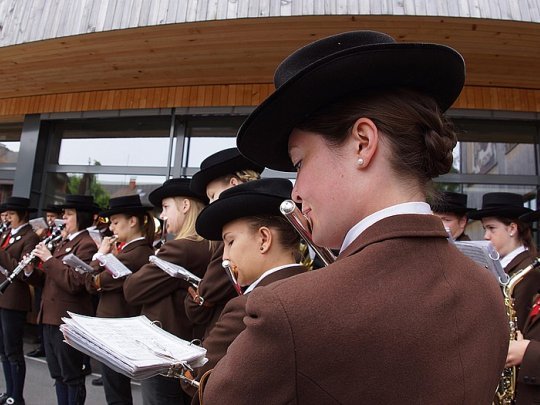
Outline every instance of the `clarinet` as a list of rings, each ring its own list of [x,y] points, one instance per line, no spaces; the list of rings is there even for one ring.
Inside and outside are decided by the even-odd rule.
[[[12,284],[15,277],[22,272],[24,268],[30,264],[35,258],[35,254],[31,253],[20,261],[17,266],[6,279],[5,281],[0,284],[0,294],[3,294],[8,287]],[[43,240],[43,242],[47,247],[51,249],[62,237],[61,232],[65,225],[63,225],[58,227],[52,232],[50,236]]]
[[[10,227],[10,222],[9,222],[5,221],[7,222],[2,222],[0,226],[0,234],[6,232]]]

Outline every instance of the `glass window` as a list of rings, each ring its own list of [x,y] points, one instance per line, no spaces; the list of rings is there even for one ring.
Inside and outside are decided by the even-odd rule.
[[[519,121],[491,120],[454,119],[458,134],[459,142],[454,151],[454,172],[467,174],[492,175],[500,174],[509,175],[537,175],[535,143],[537,130],[535,122]]]
[[[70,173],[49,173],[47,180],[47,184],[46,193],[43,205],[63,203],[66,194],[88,194],[93,195],[96,202],[103,208],[107,207],[110,198],[136,194],[140,196],[141,200],[144,205],[151,205],[148,199],[149,193],[158,187],[166,180],[164,176],[131,176],[102,174],[96,175],[92,174]]]
[[[20,145],[20,138],[22,130],[22,123],[15,123],[11,124],[7,123],[5,124],[0,124],[0,165],[5,164],[13,164],[17,162]]]
[[[170,117],[135,117],[112,119],[93,119],[56,122],[54,131],[61,137],[60,149],[57,156],[51,156],[51,163],[57,163],[63,165],[81,165],[132,166],[166,167],[168,161],[169,145]]]
[[[229,117],[211,117],[192,118],[189,122],[186,141],[184,147],[184,154],[187,158],[184,159],[186,166],[192,168],[199,168],[202,161],[209,156],[221,150],[233,147],[236,147],[236,135],[239,128],[245,117],[233,116]]]

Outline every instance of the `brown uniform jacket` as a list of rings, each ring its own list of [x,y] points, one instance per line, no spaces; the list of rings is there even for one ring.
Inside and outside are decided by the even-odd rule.
[[[205,329],[204,337],[208,336],[210,331],[218,319],[228,301],[239,296],[222,266],[223,256],[223,242],[216,242],[213,254],[209,265],[204,277],[199,284],[198,295],[204,298],[204,305],[199,305],[190,294],[186,295],[185,304],[186,315],[193,324],[202,325]]]
[[[128,304],[124,296],[123,286],[126,278],[125,277],[114,279],[110,273],[96,260],[89,264],[94,268],[99,271],[100,287],[100,297],[98,306],[96,312],[96,316],[101,317],[128,317],[140,315],[141,305],[132,305]],[[126,245],[115,257],[134,273],[135,273],[143,266],[149,262],[149,257],[154,254],[154,248],[145,240],[138,240]],[[93,294],[98,293],[90,275],[87,279],[86,287],[88,291]]]
[[[27,279],[30,284],[43,286],[41,308],[37,319],[40,323],[59,326],[62,322],[61,318],[67,316],[67,311],[85,315],[94,315],[94,310],[91,301],[91,296],[86,290],[85,282],[86,276],[78,273],[63,263],[61,258],[71,253],[86,263],[90,263],[93,256],[97,251],[97,246],[87,231],[85,229],[72,240],[67,239],[60,243],[54,250],[52,258],[43,263],[43,271],[36,268]]]
[[[508,326],[498,283],[493,276],[460,253],[449,241],[440,219],[434,216],[408,214],[385,218],[366,229],[339,257],[335,263],[324,269],[303,274],[254,291],[249,296],[246,308],[245,329],[230,346],[226,356],[219,362],[210,376],[204,392],[204,404],[445,404],[491,404],[508,349]]]
[[[183,306],[189,284],[184,280],[170,276],[152,263],[148,263],[133,275],[128,276],[124,284],[124,294],[127,302],[133,305],[142,305],[141,313],[153,321],[159,321],[163,329],[185,340],[200,339],[203,334],[202,330],[194,330],[193,324],[188,319]],[[185,239],[167,241],[160,249],[157,256],[166,261],[182,266],[199,277],[203,277],[209,263],[211,255],[208,240],[196,241]]]
[[[540,288],[540,271],[532,271],[528,273],[514,289],[514,303],[518,321],[518,329],[523,330],[526,321],[531,308],[533,298]],[[505,268],[505,272],[511,276],[520,270],[526,267],[532,263],[534,258],[532,254],[527,250],[516,256]]]
[[[217,363],[226,353],[228,347],[233,341],[245,328],[243,320],[246,315],[245,307],[249,294],[238,296],[227,303],[217,323],[203,343],[203,347],[207,349],[207,355],[208,361],[203,367],[198,370],[198,374],[201,375],[208,370],[212,369]],[[259,282],[254,290],[260,287],[265,286],[277,281],[285,279],[304,272],[308,269],[301,265],[294,265],[270,274]]]
[[[8,243],[5,249],[0,249],[0,265],[11,273],[17,266],[24,256],[32,251],[39,242],[39,238],[33,231],[30,225],[26,224],[15,235],[11,236],[12,243]],[[22,281],[24,274],[22,271],[19,276],[14,278],[13,283],[7,287],[4,294],[0,295],[0,308],[21,311],[31,311],[31,296],[28,284]],[[5,281],[7,277],[0,273],[0,283]],[[2,239],[2,244],[9,233],[7,231]]]
[[[528,317],[526,321],[522,332],[525,339],[531,340],[525,352],[522,363],[519,367],[516,390],[516,405],[524,405],[540,403],[540,316],[538,314],[533,318]]]

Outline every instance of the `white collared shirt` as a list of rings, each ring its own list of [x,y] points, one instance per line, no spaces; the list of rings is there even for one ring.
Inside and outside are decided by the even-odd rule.
[[[22,228],[30,224],[26,223],[25,223],[23,224],[18,227],[14,229],[11,229],[11,236],[15,236]]]
[[[67,236],[68,240],[71,241],[81,233],[85,231],[86,229],[79,231],[71,234]]]
[[[506,268],[511,261],[517,256],[521,253],[527,250],[528,250],[523,244],[506,255],[501,259],[500,258],[500,262],[503,268]]]
[[[350,229],[346,235],[341,247],[340,253],[346,249],[355,239],[369,227],[382,219],[392,216],[404,214],[432,214],[430,205],[424,202],[408,202],[391,206],[378,211],[364,218]]]
[[[245,290],[244,295],[247,294],[253,290],[263,279],[271,274],[289,267],[299,265],[296,263],[290,263],[292,264],[288,264],[272,268],[266,271],[256,280]]]

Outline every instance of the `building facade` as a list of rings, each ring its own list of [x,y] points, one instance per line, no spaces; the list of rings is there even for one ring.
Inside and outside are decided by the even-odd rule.
[[[293,50],[316,39],[339,32],[362,29],[384,31],[400,41],[442,43],[461,51],[467,65],[467,80],[463,93],[449,112],[460,133],[452,172],[435,180],[441,187],[468,193],[469,205],[479,207],[485,191],[511,191],[523,194],[531,207],[535,209],[539,184],[538,151],[540,127],[540,0],[180,0],[54,0],[0,0],[0,202],[10,195],[29,196],[38,208],[62,200],[66,193],[92,193],[104,204],[109,197],[136,192],[143,197],[170,176],[192,175],[207,155],[235,144],[235,132],[250,111],[273,91],[273,72],[281,60]],[[268,172],[264,175],[291,176],[284,173]]]

